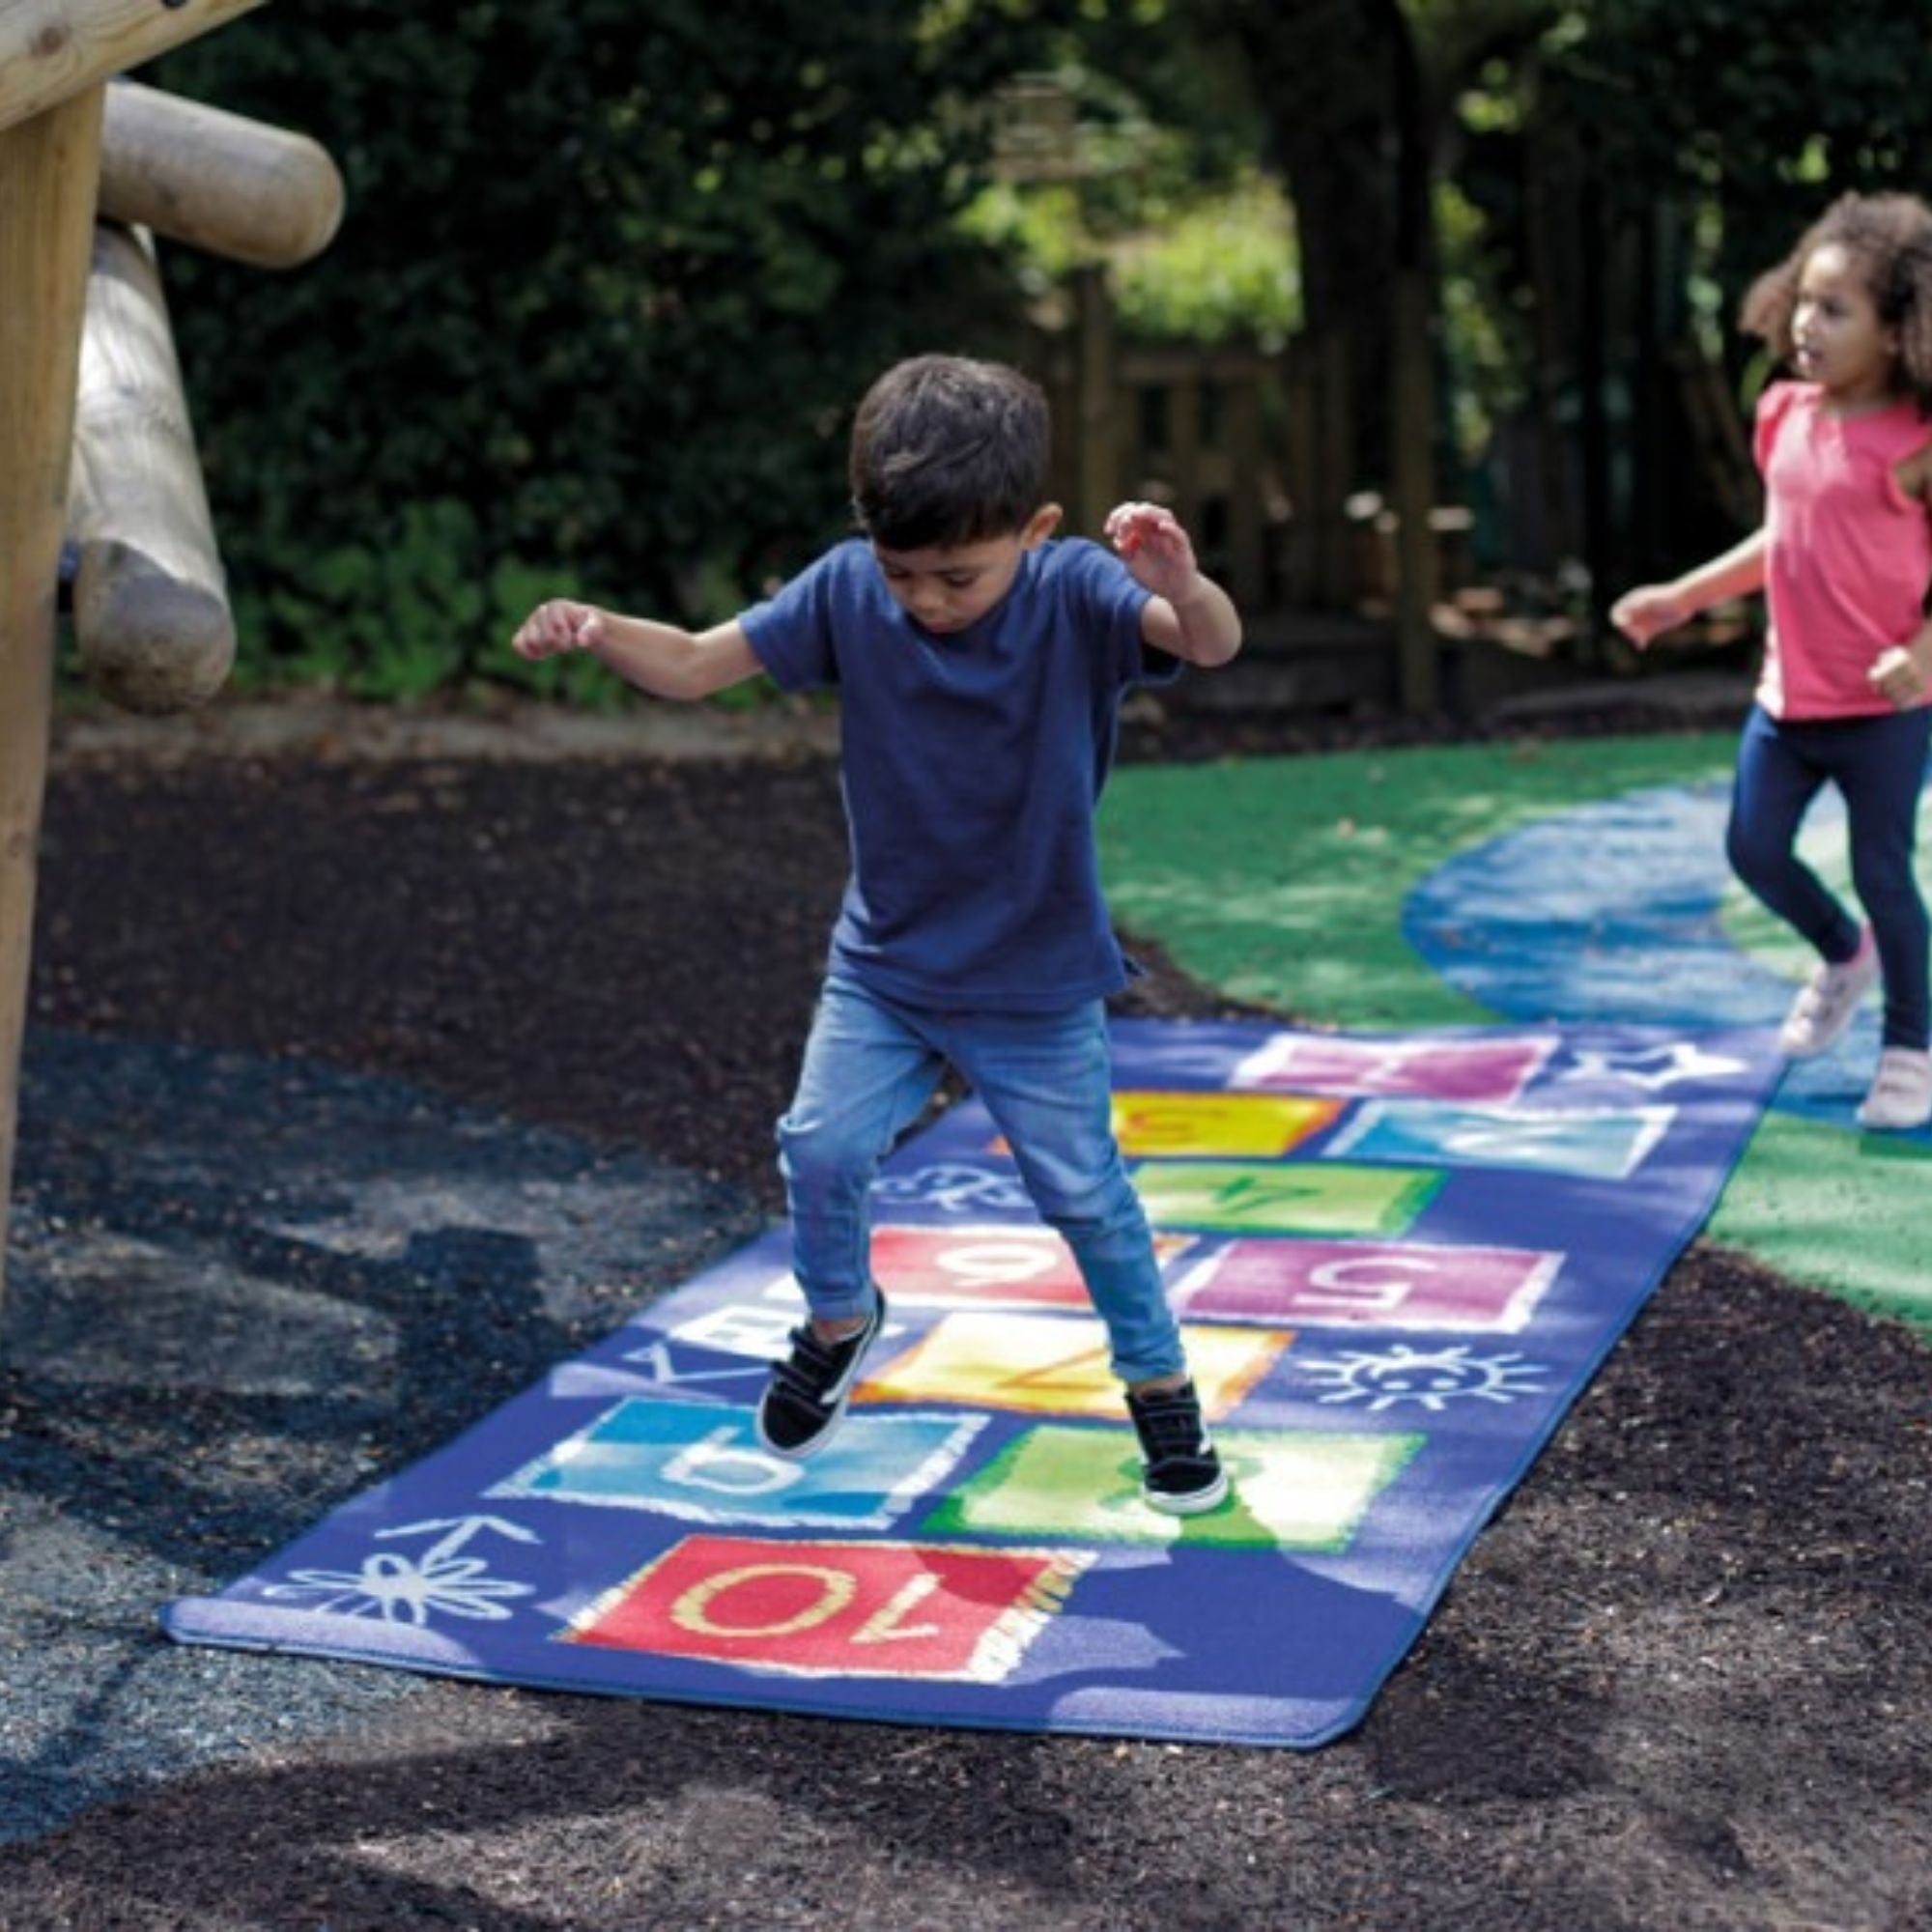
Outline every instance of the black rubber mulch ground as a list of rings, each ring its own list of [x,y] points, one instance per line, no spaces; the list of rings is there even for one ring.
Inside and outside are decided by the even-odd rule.
[[[0,1853],[0,1925],[23,1928],[465,1925],[503,1932],[657,1926],[1900,1927],[1932,1923],[1932,1812],[1924,1803],[1932,1709],[1932,1454],[1925,1350],[1905,1334],[1701,1246],[1680,1264],[1462,1571],[1428,1631],[1357,1734],[1313,1755],[914,1730],[429,1684],[347,1735],[254,1751]],[[843,865],[835,776],[815,759],[753,766],[192,761],[176,767],[126,759],[60,768],[49,799],[33,1014],[38,1025],[299,1056],[409,1078],[468,1103],[626,1147],[743,1189],[775,1212],[769,1125],[787,1094]],[[1139,1009],[1199,1014],[1216,1003],[1155,963]]]

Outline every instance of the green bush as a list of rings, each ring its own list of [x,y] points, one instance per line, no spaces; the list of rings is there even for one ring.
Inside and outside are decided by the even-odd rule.
[[[1102,261],[1111,269],[1120,326],[1126,334],[1146,339],[1185,337],[1212,343],[1242,336],[1279,347],[1300,322],[1300,282],[1292,212],[1277,183],[1249,167],[1228,184],[1162,194],[1140,204],[1138,224],[1129,228],[1097,218],[1088,192],[1070,183],[1002,184],[986,188],[962,218],[967,232],[1016,255],[1035,293],[1046,293],[1079,266]]]
[[[369,695],[404,696],[474,674],[565,689],[582,668],[521,667],[503,644],[534,596],[558,590],[694,622],[715,619],[843,527],[843,430],[851,403],[881,365],[915,349],[979,347],[1011,308],[1012,279],[997,251],[960,232],[953,217],[981,183],[981,128],[967,106],[1030,52],[1037,10],[923,10],[892,0],[724,8],[684,0],[582,0],[567,10],[470,3],[424,10],[339,0],[253,15],[169,57],[152,77],[187,95],[316,136],[344,171],[348,216],[330,250],[303,269],[272,276],[170,247],[164,256],[172,311],[242,634],[242,677],[258,685],[316,676]]]

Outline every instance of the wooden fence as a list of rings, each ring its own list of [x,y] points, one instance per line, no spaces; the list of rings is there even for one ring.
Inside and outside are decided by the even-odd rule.
[[[1055,496],[1066,506],[1070,528],[1096,535],[1109,507],[1126,498],[1158,501],[1172,508],[1192,533],[1204,564],[1246,611],[1261,611],[1288,601],[1285,538],[1289,513],[1278,452],[1282,407],[1279,361],[1254,347],[1124,343],[1114,330],[1112,304],[1099,270],[1076,277],[1073,320],[1067,327],[1036,333],[1027,358],[1049,396],[1057,424]]]
[[[1192,533],[1205,566],[1229,589],[1262,639],[1301,633],[1330,636],[1356,619],[1372,623],[1351,633],[1376,640],[1397,594],[1397,522],[1385,498],[1352,489],[1355,459],[1346,342],[1294,342],[1271,352],[1253,345],[1126,341],[1118,334],[1103,272],[1094,269],[1075,277],[1067,324],[1033,332],[1023,357],[1048,393],[1058,427],[1054,490],[1075,530],[1096,534],[1111,505],[1134,497],[1171,506]],[[1453,590],[1466,580],[1467,513],[1448,507],[1432,515],[1433,589]]]

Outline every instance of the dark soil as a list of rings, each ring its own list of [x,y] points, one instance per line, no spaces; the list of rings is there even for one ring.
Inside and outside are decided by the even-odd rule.
[[[22,1928],[467,1925],[503,1932],[658,1926],[1899,1927],[1932,1924],[1932,1818],[1923,1802],[1932,1709],[1932,1451],[1925,1350],[1907,1334],[1701,1244],[1682,1261],[1463,1568],[1420,1642],[1356,1734],[1314,1755],[872,1726],[430,1683],[348,1732],[303,1742],[247,1741],[236,1757],[0,1853],[0,1925]],[[32,1020],[43,1027],[304,1058],[402,1077],[458,1100],[675,1164],[778,1209],[770,1124],[787,1097],[843,868],[836,774],[813,754],[738,762],[365,760],[361,758],[66,758],[49,792]],[[1230,1010],[1146,949],[1134,1010],[1188,1015]],[[1154,748],[1193,755],[1256,732],[1252,721],[1167,733]]]

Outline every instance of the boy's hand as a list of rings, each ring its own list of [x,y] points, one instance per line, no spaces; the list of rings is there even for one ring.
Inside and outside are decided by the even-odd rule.
[[[535,662],[572,650],[590,650],[604,638],[603,614],[592,607],[558,598],[537,606],[512,638],[512,647],[520,657]]]
[[[1183,600],[1196,586],[1199,573],[1193,547],[1186,531],[1169,510],[1151,503],[1131,502],[1115,507],[1106,520],[1104,531],[1137,582],[1171,604]]]
[[[1873,689],[1898,709],[1911,709],[1923,702],[1932,691],[1932,674],[1919,655],[1924,646],[1923,642],[1913,648],[1893,647],[1882,652],[1866,674]]]
[[[1626,593],[1609,611],[1610,622],[1640,651],[1656,637],[1690,620],[1696,611],[1685,602],[1666,585],[1641,585]]]

